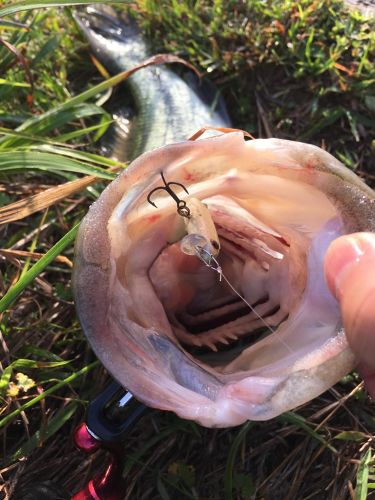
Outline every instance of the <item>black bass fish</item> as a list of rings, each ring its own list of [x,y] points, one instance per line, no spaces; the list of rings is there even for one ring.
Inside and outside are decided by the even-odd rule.
[[[267,420],[312,399],[330,387],[355,366],[356,360],[347,343],[337,302],[330,292],[324,278],[323,263],[327,248],[340,235],[360,231],[375,231],[375,199],[373,191],[331,155],[318,147],[302,143],[276,139],[244,140],[243,132],[237,131],[215,137],[169,145],[141,155],[102,194],[92,206],[81,224],[77,241],[74,280],[75,303],[83,329],[99,358],[116,379],[147,405],[171,411],[210,427],[236,426],[246,420]],[[175,197],[166,188],[164,181],[171,184]]]
[[[164,65],[144,68],[131,76],[126,81],[135,109],[135,116],[129,121],[120,108],[113,115],[118,118],[118,144],[111,144],[109,150],[119,160],[132,160],[144,152],[181,140],[185,140],[199,128],[205,125],[228,128],[231,124],[224,103],[212,84],[204,80],[200,83],[192,72],[186,76],[186,81]],[[75,16],[76,20],[86,37],[95,56],[112,75],[130,69],[144,61],[151,55],[150,48],[136,24],[117,15],[110,7],[88,7],[85,12]]]

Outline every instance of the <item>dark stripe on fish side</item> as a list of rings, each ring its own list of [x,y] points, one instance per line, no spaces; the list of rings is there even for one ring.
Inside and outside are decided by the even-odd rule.
[[[127,138],[120,135],[115,146],[118,151],[125,150],[121,155],[121,161],[130,161],[146,151],[168,144],[185,140],[205,124],[217,127],[232,127],[223,101],[218,91],[209,81],[197,82],[192,74],[187,73],[182,78],[168,67],[163,65],[161,66],[145,68],[131,76],[125,83],[132,98],[136,113],[131,122],[131,127]],[[121,19],[113,9],[103,11],[100,7],[88,8],[86,12],[76,16],[77,22],[88,40],[94,53],[108,71],[113,74],[132,68],[150,55],[149,45],[142,35],[141,31],[131,19]],[[106,153],[110,155],[113,148],[105,141]]]
[[[131,52],[131,57],[134,65],[138,64],[148,56],[148,45],[142,36],[141,30],[133,20],[120,15],[113,8],[103,5],[98,6],[90,6],[74,14],[75,19],[80,28],[88,39],[91,46],[97,53],[98,58],[103,57],[103,50],[105,50],[106,63],[109,65],[107,69],[115,73],[122,70],[131,68],[122,67],[120,54],[111,50],[109,43],[113,41],[123,44],[127,52]]]
[[[216,400],[218,391],[222,388],[222,383],[212,375],[196,365],[179,348],[166,337],[158,335],[154,335],[148,338],[154,349],[162,356],[166,366],[168,366],[176,382],[187,389],[206,397],[212,401]]]

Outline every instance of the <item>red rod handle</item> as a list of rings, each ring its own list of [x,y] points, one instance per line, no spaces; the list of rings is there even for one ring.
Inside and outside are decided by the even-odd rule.
[[[105,448],[110,454],[110,458],[109,463],[106,468],[93,479],[88,482],[86,486],[72,497],[72,500],[122,500],[125,495],[125,483],[122,477],[122,470],[120,456],[120,451],[121,447],[115,447],[108,449],[103,442],[93,436],[89,431],[85,423],[81,423],[76,429],[74,435],[74,440],[77,448],[87,454],[90,454],[101,448]]]

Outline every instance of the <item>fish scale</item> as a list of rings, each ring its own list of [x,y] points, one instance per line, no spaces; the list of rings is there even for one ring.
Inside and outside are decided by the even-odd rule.
[[[192,73],[188,75],[188,83],[166,66],[144,68],[129,77],[126,82],[135,107],[135,113],[131,120],[128,134],[121,133],[115,138],[118,143],[113,145],[111,149],[117,151],[123,149],[127,155],[126,160],[132,160],[142,153],[170,143],[185,140],[204,124],[219,127],[231,127],[231,123],[223,101],[214,86],[206,81],[196,82]],[[87,39],[94,54],[108,71],[113,74],[130,69],[145,60],[151,55],[149,47],[140,30],[132,20],[119,17],[112,9],[107,7],[90,7],[83,13],[76,15],[76,20]]]

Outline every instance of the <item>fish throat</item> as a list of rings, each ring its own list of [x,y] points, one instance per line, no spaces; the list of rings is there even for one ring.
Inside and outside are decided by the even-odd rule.
[[[218,367],[235,359],[243,350],[274,332],[280,324],[288,318],[288,306],[274,287],[280,288],[277,282],[283,278],[288,280],[288,256],[290,247],[286,239],[245,211],[237,201],[220,196],[215,196],[202,202],[196,199],[188,200],[187,207],[192,206],[192,212],[185,225],[188,233],[182,239],[164,248],[150,270],[150,279],[163,305],[176,338],[187,351],[196,358],[213,366]],[[180,294],[179,300],[171,300],[171,295],[177,293],[173,289],[165,290],[165,282],[160,275],[174,275],[170,283],[177,284]],[[234,215],[240,218],[236,223]]]
[[[286,369],[302,355],[322,346],[335,336],[341,327],[338,307],[325,282],[323,271],[324,256],[329,243],[342,233],[342,221],[336,207],[324,193],[309,183],[272,173],[254,172],[226,168],[222,174],[216,162],[210,171],[201,174],[194,171],[166,169],[162,187],[160,176],[156,173],[151,184],[148,179],[142,180],[114,210],[108,224],[114,267],[110,321],[121,331],[127,331],[133,345],[137,345],[146,330],[145,345],[148,337],[165,338],[190,359],[219,376],[237,376],[241,373],[257,373],[259,369],[275,371]],[[188,210],[185,217],[176,211],[183,200]],[[152,207],[147,200],[148,193],[152,194]],[[175,188],[173,198],[169,191],[172,184]],[[187,176],[190,183],[185,185]]]

